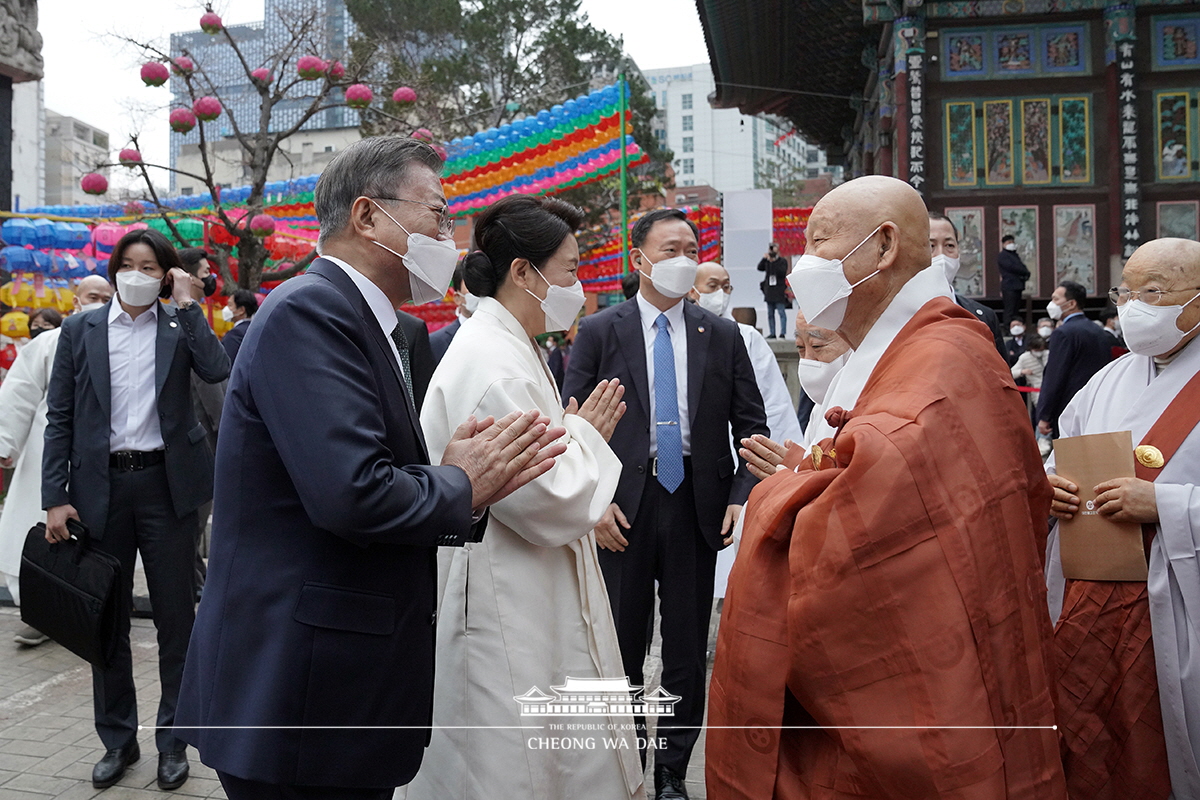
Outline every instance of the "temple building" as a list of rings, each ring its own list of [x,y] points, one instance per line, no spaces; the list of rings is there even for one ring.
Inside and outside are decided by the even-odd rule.
[[[923,194],[930,209],[945,212],[959,228],[962,265],[956,287],[964,294],[992,300],[1001,296],[997,259],[1003,235],[1014,235],[1021,257],[1033,275],[1027,286],[1028,310],[1039,308],[1061,280],[1080,281],[1098,301],[1120,280],[1120,268],[1139,243],[1166,235],[1200,240],[1200,118],[1200,9],[1195,2],[1087,0],[832,0],[815,13],[787,0],[698,0],[716,78],[712,105],[789,117],[804,137],[844,164],[847,177],[881,173],[907,180]],[[780,31],[779,37],[752,36],[737,25],[738,13],[762,20],[759,30]]]

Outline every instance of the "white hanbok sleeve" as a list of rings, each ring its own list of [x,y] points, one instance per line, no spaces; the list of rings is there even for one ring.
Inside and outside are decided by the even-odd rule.
[[[490,512],[499,521],[532,544],[548,547],[559,547],[578,540],[588,535],[612,501],[621,471],[620,461],[594,427],[579,415],[564,415],[566,452],[557,457],[551,470],[492,506]],[[490,386],[473,413],[480,419],[490,415],[499,419],[514,410],[538,408],[547,413],[547,397],[543,388],[527,378],[499,380]]]
[[[793,398],[790,394],[775,355],[770,346],[759,332],[753,329],[746,330],[740,326],[764,405],[768,426],[772,440],[782,443],[786,440],[802,442],[803,432],[800,427]]]
[[[15,460],[23,450],[39,406],[46,396],[53,350],[49,359],[44,354],[45,347],[34,347],[32,342],[21,350],[0,387],[0,457],[10,457]]]

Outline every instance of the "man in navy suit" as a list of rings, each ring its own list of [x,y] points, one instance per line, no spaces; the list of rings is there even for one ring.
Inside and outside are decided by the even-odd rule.
[[[1064,280],[1054,291],[1047,308],[1050,318],[1061,321],[1050,337],[1048,345],[1049,353],[1043,374],[1036,414],[1039,434],[1057,437],[1059,416],[1076,393],[1102,368],[1112,360],[1112,339],[1103,329],[1091,322],[1081,309],[1086,299],[1086,289],[1079,283]]]
[[[627,676],[633,685],[641,685],[649,624],[653,614],[655,580],[659,583],[664,690],[681,698],[671,718],[660,720],[667,747],[655,751],[655,785],[658,798],[687,798],[682,781],[704,716],[707,641],[717,551],[730,542],[732,528],[755,481],[743,462],[735,464],[729,433],[737,441],[754,434],[768,435],[765,412],[751,362],[736,324],[682,300],[694,282],[699,242],[695,226],[677,209],[658,209],[647,214],[633,227],[631,261],[640,274],[640,290],[634,298],[581,321],[561,392],[564,399],[587,397],[600,380],[617,378],[628,388],[628,409],[608,443],[624,464],[615,497],[595,532]]]
[[[232,363],[236,356],[251,320],[258,308],[258,301],[254,293],[244,289],[238,289],[230,298],[223,312],[224,320],[235,323],[233,328],[227,332],[221,341]]]
[[[429,335],[429,342],[432,353],[433,365],[434,369],[439,364],[454,337],[461,326],[462,320],[470,318],[479,299],[466,292],[464,286],[461,268],[456,268],[451,281],[451,296],[455,306],[456,318],[454,322],[440,328]]]
[[[436,547],[479,541],[486,506],[549,469],[564,446],[549,443],[565,433],[534,411],[494,421],[467,419],[455,433],[440,466],[430,466],[413,399],[406,337],[395,315],[402,303],[444,295],[457,254],[448,239],[449,219],[439,176],[442,164],[431,147],[414,139],[374,136],[345,148],[325,169],[314,192],[322,257],[269,295],[244,339],[230,381],[220,439],[208,581],[189,648],[175,729],[216,770],[230,800],[246,798],[390,798],[394,787],[408,783],[419,767],[431,725],[436,595]]]

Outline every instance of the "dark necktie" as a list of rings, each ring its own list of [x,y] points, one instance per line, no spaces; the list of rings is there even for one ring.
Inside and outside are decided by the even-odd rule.
[[[682,483],[684,476],[683,453],[678,403],[675,361],[667,317],[661,313],[655,322],[658,329],[654,343],[654,369],[655,417],[657,449],[657,480],[668,492],[673,493]]]
[[[410,401],[415,405],[411,375],[411,365],[408,340],[402,327],[399,322],[390,334],[395,344],[400,358],[404,383]]]

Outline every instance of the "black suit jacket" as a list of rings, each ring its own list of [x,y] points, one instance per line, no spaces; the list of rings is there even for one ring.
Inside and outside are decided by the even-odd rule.
[[[435,367],[428,329],[424,321],[417,317],[402,311],[397,311],[398,323],[404,330],[408,344],[410,368],[416,407],[419,415]]]
[[[974,314],[977,319],[985,324],[989,329],[999,354],[1007,361],[1008,354],[1003,339],[1002,333],[997,316],[993,310],[979,302],[955,292],[954,295],[956,303],[962,308]]]
[[[1030,272],[1016,252],[1005,249],[1001,251],[998,257],[998,265],[1001,276],[1001,291],[1020,291],[1024,289],[1025,283],[1030,278]]]
[[[1037,420],[1050,422],[1057,434],[1057,422],[1065,406],[1093,375],[1112,360],[1112,337],[1081,313],[1067,320],[1052,333],[1049,342],[1049,353],[1044,370],[1037,409]]]
[[[240,322],[227,332],[221,340],[223,346],[232,364],[234,360],[250,324],[249,320],[244,324]]]
[[[1006,347],[1006,358],[1010,367],[1014,365],[1022,353],[1026,351],[1025,338],[1027,334],[1022,336],[1019,342],[1016,337],[1008,338],[1005,343]]]
[[[113,300],[100,308],[64,319],[47,395],[47,418],[42,480],[43,509],[70,503],[96,539],[103,539],[109,507],[109,468],[111,417],[111,377],[108,342],[108,313]],[[165,450],[165,465],[172,504],[176,515],[183,517],[213,497],[213,455],[206,440],[206,429],[197,421],[192,398],[191,372],[210,384],[224,380],[229,375],[230,362],[197,303],[182,311],[162,304],[157,309],[155,372],[156,403]]]
[[[433,363],[435,368],[440,362],[457,332],[461,326],[461,320],[456,318],[454,322],[435,331],[429,335],[430,346],[432,351]]]
[[[720,530],[726,505],[744,503],[756,481],[740,458],[736,474],[730,439],[730,425],[736,441],[757,433],[769,435],[763,403],[745,346],[736,324],[686,301],[683,308],[688,350],[687,403],[690,421],[690,447],[696,512],[702,534],[714,549],[722,548]],[[582,403],[601,380],[619,378],[626,389],[627,410],[608,443],[624,465],[614,499],[630,521],[635,520],[646,480],[655,480],[649,475],[650,413],[646,348],[636,297],[581,320],[571,351],[562,394],[565,403],[573,396]]]
[[[217,456],[218,469],[208,577],[193,632],[176,717],[176,735],[197,747],[205,764],[243,778],[270,783],[352,787],[389,787],[409,783],[420,764],[432,718],[437,545],[461,545],[472,533],[472,486],[458,467],[431,467],[415,409],[408,401],[399,365],[373,313],[349,277],[335,264],[318,258],[305,274],[289,280],[269,295],[244,341],[230,381]],[[211,730],[187,726],[307,726]],[[349,731],[311,726],[361,726]]]

